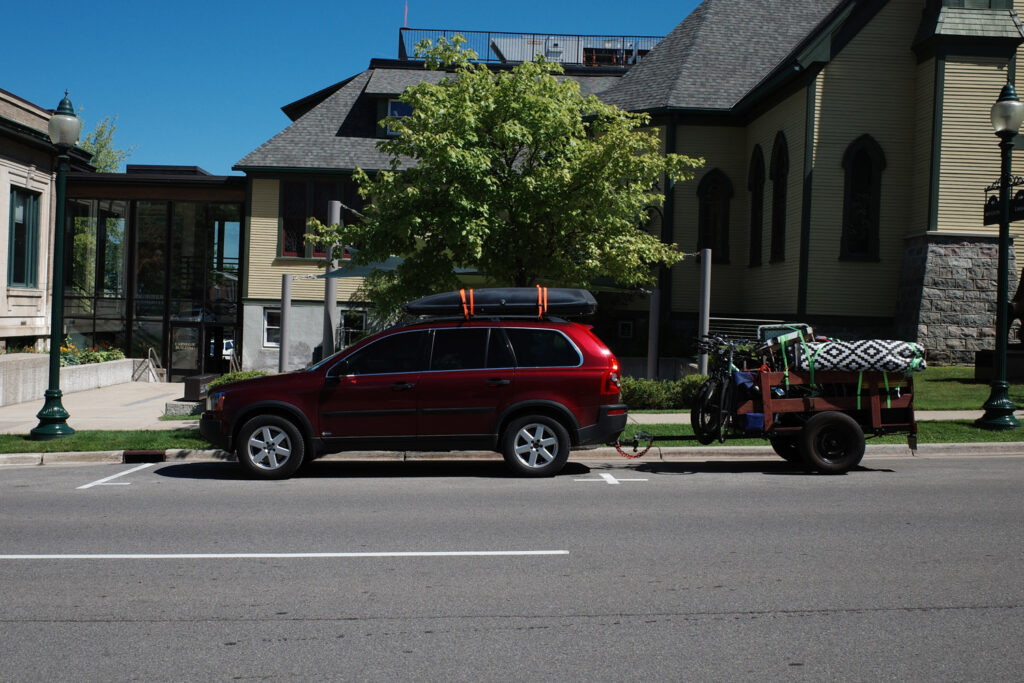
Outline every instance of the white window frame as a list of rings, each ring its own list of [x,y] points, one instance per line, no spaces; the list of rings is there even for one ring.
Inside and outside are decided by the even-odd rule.
[[[392,98],[387,100],[387,116],[392,117],[403,118],[411,114],[411,108],[408,104],[396,99]],[[390,126],[386,126],[386,133],[388,137],[396,137],[400,135],[400,131],[392,130]],[[408,113],[403,114],[393,112],[393,105],[398,105],[404,108],[408,108]]]
[[[280,334],[281,330],[280,323],[280,319],[281,309],[272,307],[263,307],[263,346],[266,348],[280,348]],[[271,325],[269,318],[271,313],[277,313],[279,325]],[[272,341],[269,337],[269,332],[276,329],[278,332],[278,341]]]

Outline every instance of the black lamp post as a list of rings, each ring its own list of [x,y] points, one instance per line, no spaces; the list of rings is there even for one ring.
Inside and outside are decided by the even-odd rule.
[[[81,126],[66,92],[56,112],[51,118],[48,125],[49,138],[58,147],[54,231],[49,362],[49,385],[44,394],[46,403],[37,415],[39,423],[30,433],[33,440],[55,439],[73,434],[74,430],[65,423],[69,415],[62,404],[62,393],[60,389],[60,350],[63,337],[63,281],[66,177],[70,159],[70,149],[77,143]]]
[[[996,430],[1006,430],[1020,427],[1020,423],[1014,416],[1015,406],[1008,394],[1009,384],[1006,377],[1008,324],[1009,305],[1008,300],[1009,241],[1011,171],[1013,140],[1024,121],[1024,107],[1011,84],[1007,83],[1003,88],[997,101],[991,108],[991,120],[996,135],[1000,138],[1001,166],[999,189],[1000,216],[997,279],[996,334],[993,373],[990,396],[983,406],[986,413],[974,423],[979,427]]]

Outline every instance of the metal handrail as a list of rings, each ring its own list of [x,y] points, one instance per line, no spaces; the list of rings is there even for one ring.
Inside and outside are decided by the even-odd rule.
[[[150,366],[151,372],[155,379],[159,379],[162,371],[164,370],[158,356],[153,347],[148,347],[147,354],[147,360]],[[166,382],[166,373],[164,373],[164,379]]]
[[[532,59],[535,54],[542,54],[551,61],[584,66],[608,66],[627,67],[637,64],[658,43],[664,36],[611,35],[583,35],[571,34],[470,31],[447,29],[421,29],[404,27],[399,30],[399,60],[409,60],[413,58],[414,46],[423,39],[429,39],[436,42],[440,38],[451,38],[458,34],[467,40],[466,47],[477,53],[478,61],[488,63],[513,63]]]

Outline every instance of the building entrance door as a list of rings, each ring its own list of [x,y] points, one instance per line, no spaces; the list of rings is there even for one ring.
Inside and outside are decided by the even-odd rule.
[[[203,346],[204,354],[202,361],[202,373],[208,373],[224,374],[230,371],[231,357],[234,350],[234,327],[206,325],[204,329],[204,342]]]

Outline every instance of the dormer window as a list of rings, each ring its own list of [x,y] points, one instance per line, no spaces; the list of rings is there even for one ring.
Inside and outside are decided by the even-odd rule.
[[[396,99],[388,99],[387,116],[397,118],[403,118],[412,115],[412,107],[406,103]],[[385,131],[389,137],[395,137],[401,133],[388,126]]]

